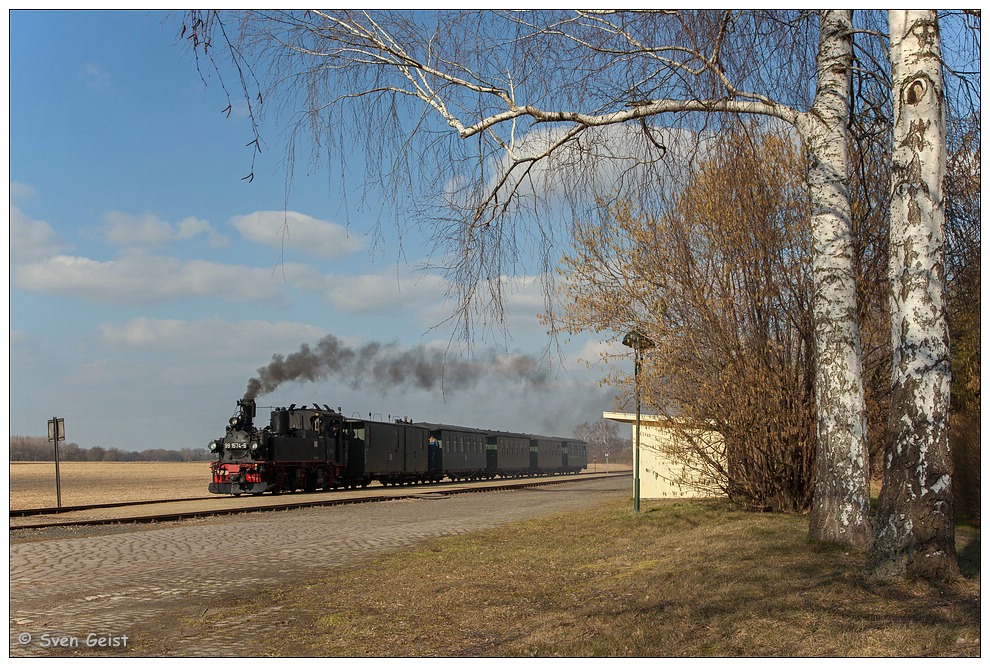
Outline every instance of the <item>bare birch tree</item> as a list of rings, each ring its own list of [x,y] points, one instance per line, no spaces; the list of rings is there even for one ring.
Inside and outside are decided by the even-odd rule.
[[[230,56],[247,91],[255,70],[276,84],[265,97],[278,100],[320,149],[334,150],[356,138],[366,142],[372,175],[399,190],[433,185],[434,202],[443,201],[449,211],[435,238],[450,250],[446,257],[461,324],[480,312],[502,317],[501,280],[533,241],[545,276],[552,276],[554,224],[562,216],[559,207],[540,219],[538,205],[550,190],[580,197],[604,183],[610,189],[635,188],[643,195],[655,187],[668,148],[666,136],[651,119],[688,114],[754,114],[781,120],[796,128],[806,146],[812,218],[817,423],[816,492],[811,514],[812,538],[864,546],[870,538],[868,467],[850,208],[847,134],[853,65],[853,31],[851,11],[763,12],[701,10],[690,12],[452,12],[435,17],[408,12],[259,12],[228,18],[215,13],[189,12],[182,29],[200,54]],[[514,223],[534,218],[537,226],[522,228]]]
[[[874,539],[870,546],[869,569],[876,577],[918,575],[939,579],[950,578],[957,570],[954,535],[951,459],[948,448],[951,371],[945,301],[945,203],[942,190],[946,169],[946,124],[939,28],[934,11],[889,11],[893,99],[893,138],[889,265],[892,362],[892,393],[888,443]]]

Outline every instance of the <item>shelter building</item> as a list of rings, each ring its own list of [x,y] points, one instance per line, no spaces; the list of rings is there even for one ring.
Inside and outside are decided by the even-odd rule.
[[[723,438],[719,432],[704,425],[697,425],[664,416],[640,414],[640,497],[646,499],[698,498],[724,496],[724,492],[706,479],[702,472],[705,468],[704,457],[709,457],[714,461],[724,462]],[[633,443],[636,438],[636,413],[603,412],[603,419],[630,424],[633,430]]]

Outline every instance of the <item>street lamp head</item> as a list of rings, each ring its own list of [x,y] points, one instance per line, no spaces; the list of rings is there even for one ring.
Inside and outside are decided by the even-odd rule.
[[[625,335],[622,341],[622,344],[639,352],[652,348],[655,346],[654,342],[648,337],[639,331],[634,329]]]

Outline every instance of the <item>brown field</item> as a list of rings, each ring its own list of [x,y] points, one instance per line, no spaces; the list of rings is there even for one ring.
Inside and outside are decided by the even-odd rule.
[[[201,497],[208,495],[207,488],[210,481],[209,462],[63,462],[59,465],[62,506],[102,503]],[[20,509],[56,506],[55,462],[10,462],[9,467],[9,497],[10,509]]]
[[[207,488],[210,481],[209,462],[61,462],[60,468],[62,506],[68,506],[103,503],[204,497],[209,494]],[[55,471],[54,462],[10,462],[9,467],[9,509],[56,507]],[[630,466],[618,464],[609,464],[609,472],[629,471]],[[604,464],[591,464],[587,470],[591,472],[605,472]]]

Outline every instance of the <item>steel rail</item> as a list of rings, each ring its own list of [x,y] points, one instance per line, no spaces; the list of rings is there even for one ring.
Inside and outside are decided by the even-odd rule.
[[[554,485],[564,483],[602,477],[629,476],[630,472],[617,472],[606,475],[601,473],[586,473],[583,477],[579,475],[554,476],[549,478],[534,478],[530,481],[456,488],[421,487],[416,492],[398,495],[370,495],[347,498],[326,498],[294,501],[272,504],[208,509],[131,517],[97,518],[73,520],[57,522],[24,524],[9,527],[9,531],[33,529],[106,525],[160,523],[215,516],[316,507],[339,506],[365,503],[412,499],[432,499],[468,493],[494,492]],[[178,501],[144,501],[130,504],[136,505]],[[229,496],[214,496],[220,500]],[[284,494],[278,497],[286,498]],[[97,509],[102,507],[92,506]]]
[[[222,498],[227,496],[214,496],[196,497],[133,501],[125,501],[109,503],[83,505],[19,509],[13,509],[9,511],[9,518],[42,515],[56,514],[95,509],[105,509],[152,504],[160,504],[208,500],[212,498]]]
[[[173,503],[228,499],[234,497],[233,494],[212,494],[204,496],[180,498],[171,498],[151,500],[121,501],[116,502],[56,507],[25,508],[9,510],[9,518],[20,518],[24,517],[66,513],[99,509],[109,509],[142,505]],[[436,482],[430,482],[429,486],[460,484],[476,481],[480,482],[489,480],[443,480]],[[346,491],[360,491],[360,488],[346,489],[325,489],[309,492],[299,492],[300,494],[311,493],[320,493]],[[297,492],[284,492],[278,495],[284,498],[292,497]],[[579,476],[602,474],[588,471],[575,473]],[[244,498],[257,497],[250,494],[243,494]]]

